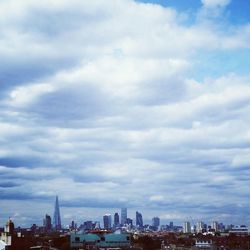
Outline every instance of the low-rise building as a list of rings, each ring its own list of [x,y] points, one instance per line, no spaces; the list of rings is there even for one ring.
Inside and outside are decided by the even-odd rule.
[[[112,248],[123,248],[130,247],[131,245],[131,239],[130,234],[126,233],[121,233],[119,234],[115,233],[111,233],[104,231],[95,231],[97,232],[87,233],[83,233],[77,232],[71,233],[70,238],[70,247],[74,249],[80,249],[78,248],[89,249],[95,249],[96,247],[105,249]]]
[[[204,249],[212,249],[213,247],[213,243],[211,239],[196,239],[195,244],[196,247]]]
[[[237,226],[233,226],[229,231],[229,233],[232,233],[238,235],[247,235],[249,234],[249,230],[247,226],[243,225],[239,225]]]

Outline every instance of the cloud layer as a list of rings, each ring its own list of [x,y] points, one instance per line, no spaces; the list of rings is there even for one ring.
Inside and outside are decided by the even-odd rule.
[[[189,14],[181,13],[172,8],[126,0],[108,1],[52,1],[35,2],[30,0],[18,1],[12,0],[0,2],[0,55],[1,59],[0,74],[0,136],[1,140],[0,157],[0,196],[3,209],[1,221],[12,215],[22,226],[41,221],[46,212],[52,214],[54,197],[59,194],[65,223],[72,219],[83,220],[87,218],[100,219],[103,212],[116,211],[119,207],[127,206],[131,212],[140,209],[144,214],[146,221],[157,214],[164,220],[184,221],[190,216],[195,219],[216,220],[235,223],[250,223],[250,218],[248,214],[250,143],[249,117],[250,109],[250,77],[238,69],[227,71],[221,65],[229,65],[224,54],[235,59],[239,66],[244,64],[237,55],[241,52],[249,53],[250,24],[237,25],[221,20],[222,10],[215,15],[204,8],[225,7],[230,1],[202,1],[203,6],[196,14],[196,21],[190,25]],[[34,213],[25,208],[23,203],[38,209]],[[208,60],[213,52],[217,56],[212,61]]]

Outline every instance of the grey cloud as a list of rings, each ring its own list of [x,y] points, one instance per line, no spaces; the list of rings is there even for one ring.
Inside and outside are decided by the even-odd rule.
[[[70,125],[70,122],[76,120],[82,120],[84,124],[84,119],[94,118],[97,116],[101,116],[108,112],[107,108],[111,105],[110,101],[105,95],[102,91],[90,85],[85,86],[87,87],[74,89],[72,88],[66,88],[44,96],[33,105],[31,112],[33,112],[45,119],[47,121],[58,121],[62,120],[66,124]]]
[[[19,186],[19,184],[13,182],[7,181],[9,182],[4,181],[2,182],[0,182],[0,188],[9,188]]]

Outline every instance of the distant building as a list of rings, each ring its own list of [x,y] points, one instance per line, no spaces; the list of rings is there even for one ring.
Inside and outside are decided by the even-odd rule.
[[[50,216],[46,214],[44,220],[43,219],[43,224],[45,232],[48,232],[52,230],[52,224],[51,217]]]
[[[54,210],[53,225],[55,230],[60,230],[62,229],[61,224],[60,210],[59,205],[58,196],[56,196],[55,206]]]
[[[94,227],[94,223],[91,221],[85,221],[83,224],[83,230],[88,231],[88,230],[92,230]]]
[[[5,243],[3,243],[4,245],[9,246],[13,245],[14,229],[14,224],[10,218],[6,223],[4,231],[1,235],[0,240]]]
[[[195,247],[203,249],[209,249],[207,250],[211,249],[212,250],[213,248],[213,243],[211,239],[201,238],[197,239],[196,239],[195,243]]]
[[[133,225],[133,220],[131,218],[127,218],[126,223],[128,225],[134,226]]]
[[[158,217],[153,217],[152,220],[152,226],[156,228],[158,228],[160,225],[160,218]]]
[[[100,222],[99,221],[95,221],[94,224],[94,229],[100,229],[101,227],[100,226]]]
[[[124,225],[126,223],[127,217],[127,208],[121,208],[121,225]]]
[[[217,221],[213,221],[211,227],[211,229],[215,231],[216,232],[220,231],[219,230],[219,225]]]
[[[197,222],[196,231],[198,233],[202,233],[204,230],[204,223],[202,221],[198,221],[200,222]]]
[[[114,249],[114,248],[118,249],[123,248],[129,248],[131,245],[131,239],[130,235],[126,233],[119,233],[121,234],[114,233],[108,233],[100,231],[96,233],[71,233],[70,238],[70,247],[76,249],[106,249],[110,248]]]
[[[114,227],[118,227],[120,223],[119,222],[119,215],[120,214],[116,213],[114,215]]]
[[[77,225],[73,219],[71,222],[70,228],[71,230],[75,230],[77,227]]]
[[[229,233],[239,235],[249,235],[249,230],[247,226],[243,225],[235,225],[237,226],[233,226],[229,231]]]
[[[109,214],[105,214],[103,217],[104,230],[105,229],[111,229],[112,222],[111,215]]]
[[[31,239],[29,239],[24,235],[20,232],[16,232],[15,230],[13,221],[10,219],[9,219],[6,224],[4,231],[4,232],[1,233],[0,238],[0,249],[3,250],[25,250],[30,248],[32,242]]]
[[[185,221],[187,222],[184,222],[183,229],[183,233],[191,233],[191,225],[189,221]]]
[[[218,226],[220,232],[224,232],[225,230],[225,225],[223,223],[219,223]]]
[[[142,214],[137,211],[136,212],[136,226],[139,226],[137,227],[142,228],[143,226],[143,221]]]
[[[39,227],[35,224],[33,224],[30,228],[30,229],[33,234],[36,233],[36,232],[38,228]]]

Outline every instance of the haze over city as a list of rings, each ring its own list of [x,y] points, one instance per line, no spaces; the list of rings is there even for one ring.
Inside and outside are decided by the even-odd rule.
[[[162,223],[191,221],[222,221],[226,223],[250,225],[249,207],[250,163],[250,42],[250,7],[246,0],[153,0],[149,1],[119,0],[52,0],[37,1],[27,0],[1,0],[0,5],[0,154],[0,221],[2,226],[10,216],[17,226],[29,226],[34,223],[40,224],[46,213],[53,214],[55,195],[60,197],[61,220],[64,226],[74,220],[78,222],[90,219],[101,221],[104,214],[117,212],[123,207],[128,208],[128,214],[132,219],[137,210],[143,213],[144,222],[150,222],[154,216],[160,217]]]

